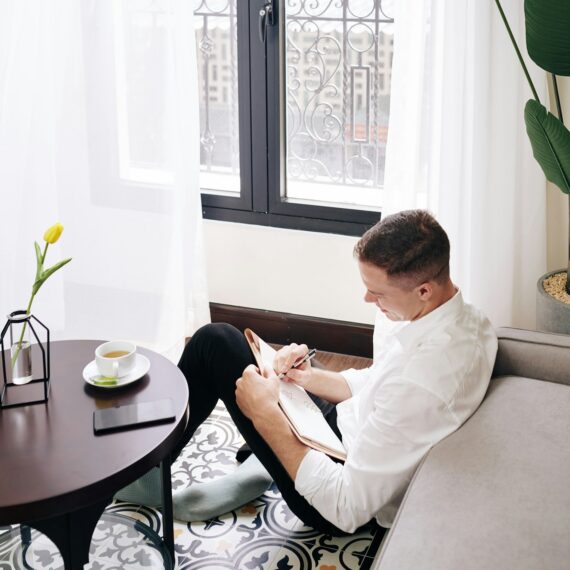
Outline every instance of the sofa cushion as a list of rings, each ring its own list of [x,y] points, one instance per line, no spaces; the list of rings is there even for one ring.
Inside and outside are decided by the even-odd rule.
[[[499,345],[493,376],[504,376],[508,375],[521,376],[566,384],[570,384],[570,335],[558,334],[505,327],[497,330]]]
[[[417,471],[374,567],[380,570],[510,569],[569,568],[570,561],[570,387],[522,377],[507,376],[493,379],[486,397],[479,409],[460,429],[433,448]]]

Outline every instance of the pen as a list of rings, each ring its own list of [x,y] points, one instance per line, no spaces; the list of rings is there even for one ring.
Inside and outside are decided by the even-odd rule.
[[[317,350],[313,348],[306,354],[305,354],[301,360],[295,363],[290,367],[288,371],[279,374],[278,376],[281,380],[284,376],[286,376],[289,370],[297,368],[306,362],[312,359],[316,354]]]

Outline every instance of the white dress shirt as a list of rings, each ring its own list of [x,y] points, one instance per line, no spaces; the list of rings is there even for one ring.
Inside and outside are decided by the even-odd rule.
[[[341,529],[351,533],[375,516],[381,526],[390,527],[409,483],[421,460],[431,447],[462,425],[479,406],[487,390],[497,352],[497,337],[488,319],[474,307],[465,303],[459,290],[452,299],[416,321],[391,322],[379,312],[374,331],[374,355],[372,367],[362,370],[349,369],[343,372],[353,396],[337,405],[337,421],[347,453],[345,464],[336,463],[322,452],[310,450],[301,463],[295,481],[296,490],[327,519]]]

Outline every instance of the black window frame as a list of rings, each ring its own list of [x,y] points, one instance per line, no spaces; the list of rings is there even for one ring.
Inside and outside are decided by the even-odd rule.
[[[283,83],[280,76],[280,23],[279,0],[271,0],[275,24],[267,27],[265,44],[259,38],[259,24],[260,12],[269,0],[238,0],[236,4],[239,114],[240,180],[240,197],[235,197],[201,191],[203,219],[217,220],[281,228],[355,236],[360,236],[380,219],[381,213],[377,211],[307,204],[282,199],[281,193],[284,183],[280,129],[283,123],[281,106]],[[276,105],[268,104],[277,101]]]

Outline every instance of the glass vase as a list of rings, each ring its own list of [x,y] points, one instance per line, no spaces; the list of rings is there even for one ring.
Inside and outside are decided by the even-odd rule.
[[[15,311],[9,315],[10,327],[10,356],[12,375],[12,382],[17,385],[21,385],[29,383],[33,379],[32,364],[32,348],[30,332],[30,320],[31,316],[24,311]]]

